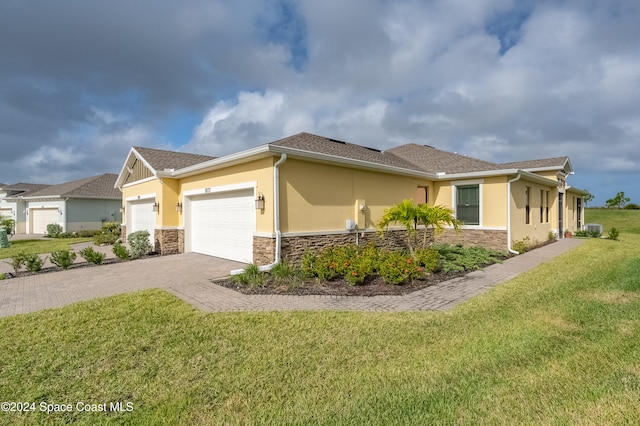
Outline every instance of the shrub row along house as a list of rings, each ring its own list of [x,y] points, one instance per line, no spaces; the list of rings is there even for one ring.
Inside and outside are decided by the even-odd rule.
[[[148,230],[158,253],[196,252],[243,262],[270,263],[281,257],[296,261],[305,250],[334,244],[376,242],[386,245],[403,245],[405,232],[391,229],[384,241],[376,234],[375,225],[385,209],[407,198],[423,203],[449,206],[464,223],[463,231],[457,234],[451,229],[436,237],[440,240],[505,250],[510,249],[515,240],[546,241],[551,231],[561,236],[563,229],[577,230],[583,222],[583,197],[587,192],[566,185],[566,179],[573,171],[569,159],[565,157],[501,164],[497,164],[420,145],[409,144],[382,151],[306,133],[293,136],[220,158],[135,147],[131,149],[115,184],[123,192],[123,237],[134,231]]]
[[[104,174],[55,185],[20,183],[0,186],[0,216],[14,220],[14,233],[19,234],[46,234],[47,224],[59,224],[65,232],[100,229],[103,223],[111,221],[119,222],[121,218],[120,210],[122,194],[114,186],[117,178],[116,174]]]

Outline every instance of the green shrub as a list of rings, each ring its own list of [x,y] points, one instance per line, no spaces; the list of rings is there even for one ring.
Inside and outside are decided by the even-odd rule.
[[[12,235],[14,233],[15,229],[14,230],[15,221],[9,217],[6,217],[0,216],[0,227],[4,227],[6,230],[8,235]]]
[[[417,279],[422,277],[424,273],[424,268],[419,265],[408,253],[400,252],[386,252],[380,254],[376,269],[381,278],[388,284],[396,285],[401,284],[409,280]]]
[[[113,252],[119,260],[127,260],[129,259],[131,255],[128,249],[118,241],[116,241],[112,249]]]
[[[93,243],[98,246],[103,245],[111,245],[115,243],[119,238],[119,235],[114,233],[101,233],[93,236]]]
[[[120,234],[120,224],[116,222],[105,222],[102,227],[101,231],[104,233],[109,233]]]
[[[557,233],[553,231],[549,231],[548,234],[548,241],[555,241],[559,238],[558,237]]]
[[[264,286],[266,281],[265,274],[261,272],[256,264],[250,264],[245,267],[242,273],[236,275],[232,275],[231,280],[237,284],[250,286],[252,288],[256,288]]]
[[[32,272],[38,272],[41,270],[45,260],[35,253],[29,253],[31,254],[26,254],[24,258],[27,271]]]
[[[24,251],[20,251],[9,258],[12,259],[7,263],[14,269],[15,275],[18,275],[23,266],[25,266],[27,257],[27,255]]]
[[[63,269],[68,269],[73,263],[77,257],[75,251],[63,250],[55,251],[51,253],[50,259],[53,264]]]
[[[128,242],[131,249],[130,254],[131,258],[135,259],[148,254],[153,250],[153,248],[149,240],[150,235],[148,231],[142,230],[129,234],[128,238]]]
[[[628,203],[624,208],[624,209],[631,210],[640,210],[640,205],[633,203]]]
[[[613,227],[608,231],[608,238],[612,240],[618,240],[619,235],[619,231],[617,228]]]
[[[283,285],[291,288],[296,287],[304,283],[305,275],[302,269],[291,266],[285,261],[283,261],[274,266],[270,272],[270,276],[276,285]]]
[[[431,248],[438,251],[442,260],[442,272],[459,272],[476,270],[493,263],[501,263],[506,256],[505,252],[478,247],[464,247],[461,245],[436,244]],[[521,243],[525,249],[528,248],[528,244],[529,239],[526,237]],[[514,242],[514,249],[517,250],[516,245],[519,242]]]
[[[512,244],[512,249],[516,251],[521,254],[525,253],[531,249],[531,242],[529,237],[528,236],[523,238],[523,240],[513,241]]]
[[[98,265],[103,263],[106,257],[106,254],[99,252],[95,251],[92,247],[87,247],[79,251],[80,256],[86,260],[87,262],[92,263]]]
[[[420,249],[416,251],[416,259],[419,265],[425,268],[426,271],[432,272],[436,272],[440,271],[442,266],[442,262],[440,254],[437,250],[431,249]]]
[[[53,238],[59,238],[60,236],[63,232],[63,230],[62,226],[56,223],[51,223],[53,224],[48,224],[46,228],[47,230],[47,236]]]

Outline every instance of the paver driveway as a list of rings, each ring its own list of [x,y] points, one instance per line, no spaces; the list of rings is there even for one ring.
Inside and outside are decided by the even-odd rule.
[[[129,262],[36,275],[0,281],[0,317],[67,305],[79,301],[151,288],[163,288],[204,311],[267,311],[332,309],[337,310],[389,311],[446,310],[462,302],[518,275],[583,243],[581,239],[563,239],[558,242],[509,259],[503,263],[492,265],[484,269],[402,296],[355,297],[351,296],[293,296],[279,295],[267,296],[259,295],[247,296],[211,283],[209,279],[227,276],[230,270],[243,267],[240,263],[193,253],[151,258]]]

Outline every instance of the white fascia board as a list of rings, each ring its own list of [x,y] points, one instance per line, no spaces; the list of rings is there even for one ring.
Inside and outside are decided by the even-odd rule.
[[[256,158],[254,157],[264,157],[269,151],[269,145],[262,145],[254,148],[204,162],[173,171],[161,171],[157,173],[157,177],[164,177],[181,178],[197,174],[246,162]]]
[[[442,181],[445,180],[461,180],[477,178],[491,177],[513,175],[522,174],[523,178],[529,181],[536,182],[550,186],[557,186],[558,182],[535,174],[528,171],[515,169],[502,169],[504,170],[499,170],[480,172],[459,173],[438,175],[438,180]]]
[[[125,188],[137,185],[143,183],[148,182],[159,178],[155,177],[157,176],[153,176],[146,178],[133,182],[123,185],[122,188]]]
[[[569,186],[567,186],[566,191],[580,195],[586,195],[589,193],[588,191],[573,187]]]
[[[59,195],[52,195],[48,196],[36,196],[28,197],[30,196],[24,197],[20,198],[26,201],[38,201],[43,200],[48,201],[54,199],[59,199],[63,196]]]
[[[436,179],[436,175],[432,173],[424,172],[393,166],[384,165],[376,163],[361,160],[357,160],[331,155],[313,152],[291,148],[278,146],[272,146],[269,151],[280,154],[285,153],[288,155],[301,158],[306,158],[318,161],[321,161],[333,164],[342,164],[365,169],[372,169],[394,174],[415,176],[430,179]]]

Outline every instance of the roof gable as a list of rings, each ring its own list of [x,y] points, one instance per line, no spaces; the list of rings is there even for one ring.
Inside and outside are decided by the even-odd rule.
[[[204,155],[178,152],[140,147],[132,147],[117,179],[116,178],[115,187],[122,188],[123,185],[135,182],[152,177],[157,176],[158,171],[173,170],[177,170],[214,159],[215,157]]]
[[[56,197],[89,198],[112,199],[120,199],[121,195],[118,190],[113,187],[118,176],[114,174],[101,174],[103,175],[94,176],[78,180],[50,186],[28,194],[27,198],[48,197]]]

